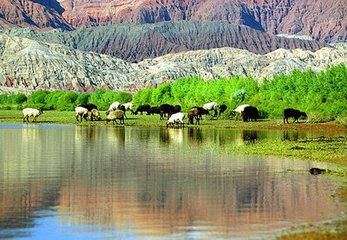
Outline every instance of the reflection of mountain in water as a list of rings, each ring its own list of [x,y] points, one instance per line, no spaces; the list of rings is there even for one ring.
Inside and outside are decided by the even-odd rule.
[[[79,224],[106,225],[111,228],[120,227],[130,227],[143,231],[146,236],[151,236],[189,231],[188,227],[202,223],[215,228],[227,237],[231,228],[237,227],[239,231],[249,231],[249,224],[265,224],[282,226],[279,221],[317,221],[326,215],[332,216],[338,209],[322,190],[328,188],[327,181],[302,172],[282,173],[287,169],[307,170],[311,165],[309,162],[291,161],[275,158],[249,157],[219,152],[219,145],[247,143],[254,140],[254,144],[268,138],[282,140],[282,132],[262,132],[246,131],[187,129],[95,127],[77,127],[68,127],[21,129],[3,129],[8,139],[1,138],[0,172],[3,177],[0,190],[0,216],[0,226],[4,226],[13,215],[21,216],[16,226],[21,227],[20,222],[24,223],[30,216],[32,211],[57,206],[57,211],[72,218],[60,220],[66,224]],[[4,141],[16,142],[16,145],[10,144],[5,148]]]

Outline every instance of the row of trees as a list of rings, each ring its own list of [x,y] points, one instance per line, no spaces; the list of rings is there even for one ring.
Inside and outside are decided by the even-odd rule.
[[[4,95],[0,95],[0,104],[16,104],[20,106],[32,106],[46,109],[67,110],[72,110],[77,105],[88,102],[96,104],[102,110],[106,110],[110,103],[118,101],[123,103],[133,101],[135,106],[143,104],[149,104],[155,106],[165,103],[181,105],[185,111],[193,106],[200,106],[207,102],[214,101],[220,104],[225,104],[231,109],[241,104],[246,103],[256,106],[264,115],[272,118],[281,116],[284,109],[290,107],[299,109],[315,115],[331,119],[335,119],[338,115],[343,116],[347,116],[347,69],[345,65],[341,64],[330,68],[317,74],[310,70],[303,72],[295,70],[290,75],[276,75],[271,80],[265,79],[261,83],[250,77],[246,78],[237,76],[207,81],[198,77],[190,77],[178,79],[172,83],[164,83],[155,88],[148,88],[138,91],[135,95],[125,92],[116,92],[108,90],[98,90],[93,93],[83,93],[56,91],[52,92],[46,91],[37,91],[28,96],[22,94]]]
[[[159,86],[153,89],[145,89],[138,91],[134,97],[135,106],[146,103],[153,105],[157,105],[164,103],[178,104],[185,107],[200,106],[207,102],[214,101],[220,104],[226,104],[230,110],[241,104],[246,103],[256,106],[264,115],[272,118],[282,116],[283,110],[289,107],[298,109],[309,112],[313,115],[334,120],[338,115],[347,116],[347,69],[345,65],[341,64],[330,68],[317,74],[310,70],[303,72],[296,70],[288,75],[276,75],[271,80],[265,79],[260,83],[252,78],[246,78],[237,76],[227,79],[221,79],[209,81],[205,81],[199,77],[184,78],[177,80],[170,84],[166,83]]]
[[[27,96],[21,93],[17,94],[9,95],[0,95],[0,105],[17,105],[17,109],[19,109],[30,106],[31,107],[38,108],[46,110],[55,110],[66,111],[74,110],[75,107],[81,104],[89,103],[93,103],[97,105],[100,110],[106,110],[112,102],[117,101],[124,103],[132,100],[132,94],[123,91],[117,92],[112,91],[108,90],[98,90],[92,93],[80,93],[69,91],[70,92],[62,91],[54,91],[38,90]]]

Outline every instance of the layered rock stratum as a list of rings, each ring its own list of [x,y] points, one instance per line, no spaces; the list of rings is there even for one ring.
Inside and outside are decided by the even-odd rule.
[[[294,69],[320,71],[330,66],[342,63],[347,64],[347,50],[326,47],[314,52],[297,49],[289,50],[281,49],[262,55],[252,53],[246,50],[231,48],[224,48],[205,50],[188,51],[174,54],[170,54],[152,59],[147,59],[138,63],[129,63],[125,61],[111,56],[77,50],[58,44],[40,42],[29,39],[4,34],[0,34],[0,82],[2,91],[20,91],[40,89],[59,90],[92,91],[100,88],[118,90],[134,91],[147,86],[154,86],[159,83],[173,81],[180,77],[195,76],[200,76],[206,79],[216,79],[222,77],[228,77],[236,75],[245,76],[252,76],[260,81],[264,78],[270,78],[275,74],[288,74]]]
[[[227,47],[245,49],[255,53],[264,54],[275,50],[279,48],[289,49],[300,48],[314,51],[328,45],[315,41],[303,40],[299,39],[279,37],[259,31],[253,29],[245,26],[234,25],[226,23],[206,23],[194,21],[172,21],[153,24],[145,24],[139,25],[125,24],[97,27],[73,31],[53,31],[41,33],[26,29],[8,29],[3,32],[16,36],[27,37],[35,40],[63,44],[76,49],[87,51],[91,51],[114,56],[130,62],[138,62],[148,58],[153,58],[171,53],[193,50]]]
[[[31,27],[45,30],[54,28],[77,29],[95,26],[123,23],[152,23],[175,20],[214,22],[222,22],[248,26],[254,29],[274,34],[306,35],[320,41],[330,42],[347,41],[347,7],[346,0],[87,0],[16,0],[1,0],[0,9],[0,26],[6,27],[11,26]]]

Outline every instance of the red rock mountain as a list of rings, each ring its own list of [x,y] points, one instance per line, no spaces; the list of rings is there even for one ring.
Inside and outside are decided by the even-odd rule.
[[[0,27],[4,28],[11,27],[19,26],[24,27],[29,27],[37,30],[44,29],[61,28],[70,30],[74,28],[60,15],[65,11],[56,0],[33,0],[35,1],[27,0],[0,0]]]
[[[225,22],[246,25],[256,29],[275,34],[293,34],[310,36],[318,40],[329,42],[340,41],[347,41],[347,0],[50,0],[46,1],[42,0],[0,0],[0,26],[31,26],[42,29],[53,28],[83,28],[91,26],[106,25],[117,23],[152,23],[171,20],[192,20]]]

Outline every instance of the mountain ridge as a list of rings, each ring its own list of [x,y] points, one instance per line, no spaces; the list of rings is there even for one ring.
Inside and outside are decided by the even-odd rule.
[[[279,48],[291,49],[296,48],[301,48],[315,51],[328,45],[315,41],[284,38],[262,32],[243,26],[221,23],[205,23],[197,21],[171,21],[162,23],[137,25],[127,24],[121,24],[117,25],[96,27],[78,30],[70,32],[68,31],[35,32],[27,29],[11,29],[3,30],[4,33],[31,38],[39,41],[63,44],[76,49],[114,56],[130,62],[138,62],[148,58],[153,58],[171,53],[194,50],[227,47],[239,48],[262,54],[267,53]]]
[[[232,48],[221,48],[206,50],[187,51],[144,60],[138,63],[129,63],[123,60],[106,55],[76,50],[58,44],[46,43],[4,34],[0,34],[0,90],[5,92],[10,90],[19,91],[29,91],[42,89],[55,90],[93,91],[99,88],[117,90],[123,90],[133,92],[145,87],[152,87],[163,82],[171,82],[181,77],[194,76],[200,76],[207,80],[238,75],[243,76],[251,76],[260,81],[264,78],[270,78],[275,74],[284,74],[289,73],[295,69],[302,70],[312,69],[314,71],[321,71],[330,66],[342,63],[347,65],[347,50],[330,48],[325,47],[314,52],[297,49],[291,50],[279,49],[264,55],[255,54],[245,50]]]
[[[77,29],[102,25],[125,23],[140,24],[177,20],[197,20],[205,22],[222,22],[240,25],[245,25],[255,29],[272,34],[306,35],[312,37],[316,40],[327,42],[347,41],[347,6],[345,0],[263,0],[259,1],[253,0],[159,0],[90,0],[86,1],[76,0],[37,0],[33,1],[27,0],[12,1],[8,0],[2,0],[0,7],[0,26],[5,27],[12,26],[31,27],[37,30],[45,30],[55,28],[70,29]]]

